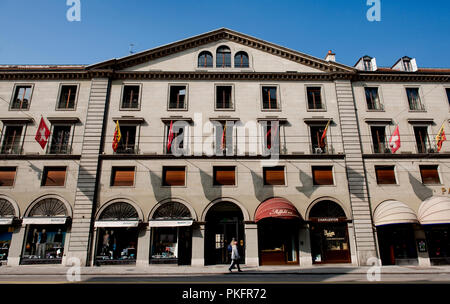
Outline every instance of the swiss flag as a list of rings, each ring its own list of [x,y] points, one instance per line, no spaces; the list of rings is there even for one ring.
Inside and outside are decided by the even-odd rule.
[[[397,126],[394,132],[393,132],[389,141],[389,146],[391,149],[392,153],[394,153],[400,148],[401,144],[399,131],[399,127],[397,124]]]
[[[48,141],[50,135],[50,131],[45,122],[43,118],[41,117],[40,123],[36,134],[35,139],[40,145],[42,148],[43,149],[44,149]]]

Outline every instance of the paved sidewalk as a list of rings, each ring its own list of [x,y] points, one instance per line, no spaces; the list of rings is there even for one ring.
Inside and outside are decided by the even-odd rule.
[[[157,265],[152,265],[147,267],[131,266],[112,266],[90,267],[81,267],[81,273],[85,275],[118,275],[125,276],[148,275],[156,275],[160,276],[169,275],[200,275],[228,273],[228,265],[196,267],[195,266]],[[365,274],[372,267],[366,266],[362,267],[335,265],[304,267],[286,266],[265,266],[253,267],[245,265],[241,268],[245,271],[241,274],[249,273],[247,274],[284,274],[352,274]],[[25,265],[12,267],[8,266],[0,266],[0,276],[15,275],[65,275],[70,268],[65,266],[39,265]],[[391,274],[450,274],[450,266],[436,266],[428,267],[406,266],[383,266],[380,273]]]

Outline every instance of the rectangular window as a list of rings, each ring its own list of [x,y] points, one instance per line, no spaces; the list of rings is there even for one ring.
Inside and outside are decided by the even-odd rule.
[[[324,109],[322,102],[321,93],[321,87],[309,87],[307,88],[308,108],[310,110]]]
[[[265,121],[264,123],[263,121],[264,148],[268,150],[273,149],[276,151],[280,151],[280,128],[279,121]]]
[[[408,100],[409,105],[409,109],[415,111],[423,111],[425,110],[421,101],[419,93],[419,88],[406,88],[406,92]]]
[[[183,150],[184,148],[185,128],[183,127],[171,127],[173,128],[172,132],[173,134],[174,135],[170,136],[170,123],[169,122],[166,126],[166,137],[165,150],[167,154],[172,154],[172,149],[175,149],[177,146],[179,150]],[[171,144],[169,148],[169,145],[170,137],[172,138]],[[175,125],[175,121],[174,120],[173,125]]]
[[[396,182],[394,166],[375,166],[376,177],[377,179],[377,184],[396,184]]]
[[[410,72],[408,71],[412,71],[412,67],[411,62],[410,60],[403,60],[404,70]]]
[[[50,144],[50,148],[49,153],[52,154],[70,154],[70,144],[71,126],[63,125],[56,125],[53,127],[53,131]]]
[[[64,186],[65,184],[66,171],[66,167],[44,167],[42,178],[41,186]]]
[[[10,187],[14,185],[14,183],[16,172],[16,167],[0,167],[0,186],[8,186]]]
[[[19,86],[15,87],[14,97],[11,105],[11,109],[28,110],[31,102],[32,86],[30,85],[23,85]]]
[[[57,108],[60,109],[74,109],[75,107],[76,98],[78,86],[76,85],[61,85],[60,94]]]
[[[421,127],[414,127],[414,131],[417,147],[418,154],[419,153],[427,153],[429,149],[429,142],[428,138],[427,127],[423,127],[419,126]]]
[[[20,126],[13,125],[9,126],[6,126],[4,133],[3,141],[2,146],[1,153],[4,154],[21,154],[21,138],[23,127],[24,126]]]
[[[366,87],[365,90],[365,92],[367,107],[368,110],[383,110],[383,108],[380,101],[378,89],[377,87]]]
[[[332,170],[332,166],[313,166],[312,168],[313,182],[314,185],[334,185],[333,175]]]
[[[383,126],[372,126],[371,129],[372,137],[373,149],[374,153],[386,153],[387,151],[386,140],[385,127]]]
[[[235,167],[233,166],[219,166],[213,168],[213,171],[214,185],[235,185]]]
[[[121,139],[119,143],[117,148],[116,153],[121,154],[135,154],[136,152],[136,131],[137,127],[135,125],[133,126],[129,126],[124,125],[126,126],[120,126],[121,135]]]
[[[436,165],[420,165],[419,168],[420,168],[420,172],[423,184],[441,184],[438,171],[438,166]]]
[[[328,151],[328,146],[326,138],[325,137],[322,141],[322,137],[326,126],[325,124],[323,125],[311,125],[310,127],[311,145],[312,153],[315,154],[320,154],[327,153]],[[329,132],[328,130],[328,135],[325,136],[329,136]]]
[[[364,63],[364,67],[365,71],[372,71],[372,62],[369,58],[368,60],[364,60],[363,63]]]
[[[263,86],[262,89],[263,109],[267,110],[274,109],[278,109],[277,94],[277,87],[273,86]]]
[[[187,97],[186,99],[187,93],[187,86],[183,85],[171,85],[169,91],[170,91],[169,104],[169,109],[186,109],[186,105]]]
[[[139,107],[140,86],[138,85],[124,85],[122,98],[121,109],[138,109]]]
[[[232,138],[234,127],[234,123],[225,121],[215,121],[215,130],[216,130],[215,134],[216,138],[215,145],[215,150],[217,155],[228,155],[233,154],[233,138]]]
[[[275,167],[263,167],[263,173],[264,185],[285,185],[285,174],[284,170],[285,170],[284,166],[277,166]]]
[[[185,167],[163,167],[163,186],[185,186]]]
[[[232,86],[216,86],[216,109],[231,109],[233,108],[232,101]]]
[[[135,171],[135,167],[112,167],[111,180],[111,186],[133,186],[134,184]]]

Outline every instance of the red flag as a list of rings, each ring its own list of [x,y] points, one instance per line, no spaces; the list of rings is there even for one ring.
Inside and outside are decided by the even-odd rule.
[[[440,152],[443,143],[446,139],[445,131],[444,129],[444,125],[443,123],[436,137],[437,147],[437,151]]]
[[[272,143],[272,139],[271,134],[272,124],[269,129],[269,126],[266,135],[267,149],[271,149]],[[274,136],[273,136],[276,141],[276,137],[278,132],[278,128],[275,128]],[[270,143],[269,141],[270,138]]]
[[[40,122],[40,123],[36,133],[35,140],[39,143],[42,148],[43,149],[44,149],[48,141],[50,135],[50,131],[45,122],[42,116]]]
[[[399,127],[398,124],[395,130],[392,134],[389,141],[389,146],[391,149],[392,153],[394,153],[400,148],[401,144],[399,131]]]
[[[167,148],[168,151],[170,151],[172,143],[174,137],[173,128],[173,121],[171,121],[170,126],[168,137]]]

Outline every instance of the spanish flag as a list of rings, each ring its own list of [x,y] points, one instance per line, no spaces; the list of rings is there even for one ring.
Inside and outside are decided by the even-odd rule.
[[[446,134],[445,136],[444,126],[445,122],[444,122],[441,127],[437,135],[436,135],[437,149],[438,153],[441,150],[443,142],[446,140]]]
[[[120,141],[121,139],[121,133],[118,119],[116,122],[116,124],[112,145],[113,150],[115,153],[117,149]]]
[[[320,143],[319,144],[320,148],[324,148],[326,143],[325,142],[326,137],[328,128],[330,124],[331,120],[329,120],[324,130],[320,139]]]

